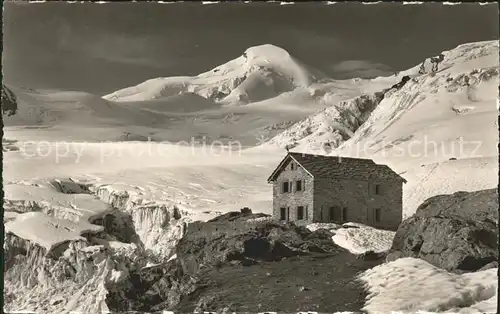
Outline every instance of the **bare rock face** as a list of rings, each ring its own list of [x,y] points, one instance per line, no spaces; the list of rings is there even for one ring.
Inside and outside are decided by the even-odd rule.
[[[143,312],[151,311],[154,306],[158,306],[168,308],[178,303],[183,292],[188,294],[195,289],[187,287],[188,280],[181,282],[179,272],[178,274],[175,262],[173,262],[135,270],[131,272],[127,280],[117,285],[108,287],[108,293],[106,298],[106,302],[109,308],[119,312],[123,312],[131,310]],[[194,283],[189,286],[194,287]]]
[[[136,232],[134,228],[134,223],[131,215],[127,213],[123,212],[119,210],[114,210],[106,214],[102,217],[97,218],[91,221],[93,224],[100,225],[104,227],[104,232],[108,238],[119,241],[123,243],[136,243],[139,247],[143,248],[144,246],[139,236]]]
[[[359,255],[357,255],[357,258],[366,261],[374,261],[379,260],[385,257],[386,256],[386,252],[382,252],[378,253],[370,250]]]
[[[2,115],[10,116],[16,114],[18,109],[17,99],[14,93],[7,87],[3,84],[2,83],[1,99]]]
[[[423,259],[436,266],[451,271],[459,272],[468,271],[476,271],[498,259],[498,196],[496,188],[472,192],[457,192],[451,195],[440,195],[429,198],[417,208],[416,214],[403,222],[397,230],[392,246],[386,260],[391,261],[401,257],[415,257]]]
[[[390,88],[393,89],[400,89],[412,78],[409,76],[403,76],[401,80],[401,81],[396,84],[395,84]]]
[[[252,210],[251,209],[247,207],[244,207],[240,209],[240,212],[243,214],[252,214]]]
[[[92,194],[92,193],[87,185],[76,182],[70,179],[55,179],[51,181],[51,183],[58,191],[59,192],[66,194]]]

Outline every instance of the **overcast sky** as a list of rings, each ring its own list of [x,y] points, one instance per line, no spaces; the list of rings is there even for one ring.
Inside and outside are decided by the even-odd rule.
[[[195,75],[239,56],[250,46],[269,43],[280,46],[305,63],[319,69],[335,78],[382,75],[414,66],[425,58],[467,42],[498,39],[498,4],[480,5],[476,3],[447,6],[440,4],[407,5],[388,3],[365,5],[353,3],[340,3],[328,6],[321,3],[305,3],[282,6],[276,3],[226,3],[207,5],[196,3],[178,3],[170,4],[142,3],[72,4],[59,3],[24,4],[4,3],[3,73],[5,82],[16,86],[86,91],[102,95],[158,76]]]

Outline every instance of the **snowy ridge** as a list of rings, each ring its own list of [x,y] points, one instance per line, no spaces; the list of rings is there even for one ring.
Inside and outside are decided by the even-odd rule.
[[[333,154],[372,158],[377,162],[389,165],[409,181],[404,186],[404,218],[412,215],[420,203],[432,195],[492,188],[498,186],[498,112],[497,105],[499,78],[498,41],[462,45],[445,53],[442,71],[435,74],[426,74],[413,78],[399,90],[387,93],[384,99],[349,141],[344,142]]]
[[[390,85],[393,78],[375,81],[353,79],[340,81],[331,80],[321,73],[302,64],[282,49],[271,45],[248,48],[245,55],[195,77],[174,77],[153,79],[115,93],[115,97],[104,97],[76,91],[30,90],[19,88],[15,90],[20,100],[18,113],[5,119],[5,123],[16,135],[17,140],[44,140],[49,136],[51,140],[96,142],[109,141],[167,141],[171,142],[188,141],[206,136],[209,141],[218,140],[225,142],[232,140],[240,141],[244,146],[254,146],[259,135],[270,138],[276,135],[278,130],[267,129],[274,125],[289,121],[298,121],[324,108],[359,95],[372,93]],[[34,134],[24,126],[41,130]]]
[[[379,86],[386,86],[377,92],[337,103],[332,103],[330,107],[297,123],[272,139],[267,143],[281,147],[292,145],[299,151],[331,153],[332,149],[341,146],[347,146],[366,139],[378,129],[384,130],[402,115],[418,104],[426,100],[446,102],[451,93],[461,92],[465,86],[465,77],[470,75],[469,85],[466,89],[466,94],[470,102],[481,101],[480,91],[491,97],[497,95],[491,93],[491,86],[483,87],[489,82],[494,83],[493,78],[498,78],[498,41],[489,41],[461,45],[454,49],[443,52],[445,57],[439,66],[441,70],[434,74],[418,74],[419,66],[400,72],[397,77],[381,77],[371,80]],[[405,75],[413,77],[400,88],[390,88],[391,84],[397,83]],[[328,98],[333,96],[335,91],[318,90],[322,95],[324,102],[328,102]],[[468,110],[468,106],[458,106],[455,111]],[[431,117],[421,117],[423,123]],[[431,62],[425,61],[428,68]],[[430,72],[430,68],[425,69]]]
[[[118,101],[136,101],[156,99],[181,94],[187,92],[194,93],[206,98],[228,103],[258,101],[274,97],[284,92],[290,91],[298,87],[306,87],[318,79],[322,79],[322,74],[316,70],[312,70],[293,58],[283,49],[273,45],[267,44],[248,48],[243,55],[211,70],[192,77],[172,77],[151,79],[138,85],[116,91],[103,97],[104,99]]]

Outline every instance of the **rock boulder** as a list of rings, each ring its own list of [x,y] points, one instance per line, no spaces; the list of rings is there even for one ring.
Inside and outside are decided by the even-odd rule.
[[[415,214],[400,225],[397,231],[391,248],[387,257],[388,262],[401,257],[414,257],[423,259],[436,266],[451,271],[459,272],[468,271],[475,271],[498,259],[498,195],[496,189],[471,192],[457,192],[451,195],[440,195],[429,198],[420,205]]]
[[[184,272],[188,274],[195,274],[202,267],[214,266],[231,261],[238,261],[243,264],[249,265],[259,261],[278,261],[283,258],[314,253],[330,253],[344,251],[331,240],[331,233],[322,231],[318,232],[311,232],[306,228],[262,218],[267,218],[261,214],[254,214],[231,212],[207,222],[195,222],[189,225],[186,235],[179,241],[176,252],[178,260],[181,264]]]

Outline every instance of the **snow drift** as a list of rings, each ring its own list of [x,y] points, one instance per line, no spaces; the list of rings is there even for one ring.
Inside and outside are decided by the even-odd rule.
[[[456,313],[495,313],[497,304],[497,289],[498,285],[497,268],[490,269],[474,273],[460,274],[449,273],[422,260],[414,258],[402,258],[390,263],[379,265],[361,274],[359,278],[364,282],[369,293],[364,309],[369,313],[389,313],[395,311],[402,313],[414,313],[420,311],[427,311],[437,313],[451,312]]]
[[[332,239],[334,243],[354,254],[362,254],[371,251],[378,253],[382,253],[388,251],[391,247],[395,235],[394,231],[381,230],[358,223],[345,223],[341,225],[330,223],[313,223],[306,226],[309,230],[314,231],[320,229],[325,229],[333,233]]]

